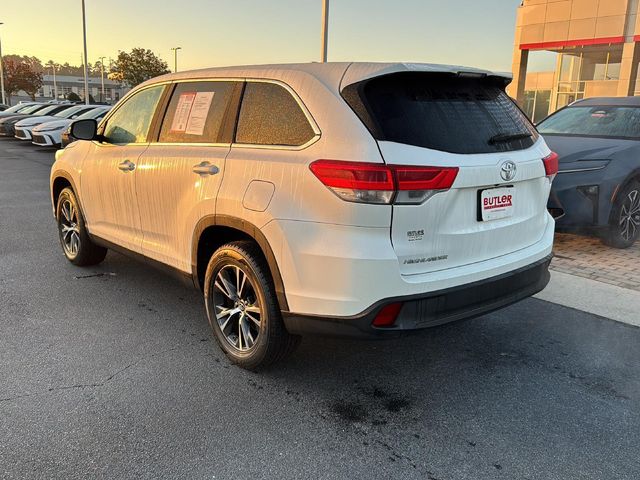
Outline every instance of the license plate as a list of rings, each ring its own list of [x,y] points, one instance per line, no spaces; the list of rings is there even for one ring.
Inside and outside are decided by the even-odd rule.
[[[515,188],[511,187],[503,187],[499,188],[488,189],[480,191],[480,203],[479,208],[482,221],[489,221],[504,218],[511,217],[513,214],[515,195]]]

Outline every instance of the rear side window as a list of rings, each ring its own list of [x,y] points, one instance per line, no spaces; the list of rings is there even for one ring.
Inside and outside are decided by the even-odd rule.
[[[225,120],[237,82],[213,81],[204,81],[202,82],[189,82],[179,83],[175,88],[162,124],[158,142],[179,143],[231,143],[231,127],[225,135]]]
[[[575,106],[563,109],[550,116],[539,125],[538,130],[544,135],[590,136],[608,138],[621,138],[636,139],[640,138],[640,108],[636,107],[601,106]]]
[[[236,142],[244,144],[267,145],[298,146],[304,145],[314,137],[315,133],[305,114],[296,100],[284,87],[273,83],[263,82],[248,82],[245,88],[240,111],[236,135]]]
[[[341,94],[377,139],[459,154],[476,154],[519,150],[531,147],[538,137],[536,129],[505,92],[498,78],[470,78],[449,74],[415,73],[397,73],[376,78],[346,87]]]

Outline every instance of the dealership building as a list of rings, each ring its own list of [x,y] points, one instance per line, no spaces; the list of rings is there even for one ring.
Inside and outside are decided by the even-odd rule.
[[[509,92],[536,122],[550,113],[578,99],[597,96],[627,96],[640,95],[640,83],[638,79],[640,56],[640,0],[524,0],[518,9],[512,70],[514,77]],[[555,71],[527,72],[531,57],[540,51],[557,53]]]
[[[45,74],[43,77],[43,83],[41,87],[35,94],[35,101],[64,100],[72,92],[84,99],[84,77],[80,76],[56,75],[55,80],[52,75]],[[116,102],[131,89],[107,78],[102,79],[99,77],[88,77],[87,82],[90,94],[96,102],[102,102],[112,104]],[[12,103],[17,103],[17,101],[27,101],[32,99],[26,93],[21,91],[16,95],[12,95]],[[102,91],[103,80],[104,82],[104,97]]]

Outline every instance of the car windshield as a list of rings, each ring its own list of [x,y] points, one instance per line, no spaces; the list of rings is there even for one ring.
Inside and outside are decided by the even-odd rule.
[[[32,105],[34,104],[26,104],[28,105],[23,104],[20,104],[10,107],[3,111],[3,113],[14,113],[14,112],[18,113],[27,109],[34,106]]]
[[[49,115],[51,111],[52,112],[57,112],[60,107],[60,105],[51,105],[37,111],[37,114],[42,116]]]
[[[24,114],[30,114],[40,110],[45,109],[46,106],[41,104],[35,104],[37,105],[32,105],[28,107],[23,110],[20,110],[19,113]]]
[[[65,119],[69,118],[78,112],[86,108],[83,104],[82,106],[71,106],[59,112],[54,115],[56,117]]]
[[[100,117],[101,118],[105,114],[107,110],[105,109],[100,108],[96,108],[89,111],[77,117],[77,120],[84,119],[96,119]]]
[[[559,111],[549,117],[538,125],[538,129],[541,134],[546,135],[589,136],[608,138],[623,138],[636,139],[640,138],[640,107],[602,106],[582,106],[576,105]]]

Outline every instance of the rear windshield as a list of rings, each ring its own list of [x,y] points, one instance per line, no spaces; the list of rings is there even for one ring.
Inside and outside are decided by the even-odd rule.
[[[499,79],[491,77],[481,78],[470,78],[449,74],[417,73],[398,73],[374,78],[345,88],[342,94],[376,139],[406,144],[454,153],[471,154],[501,152],[525,149],[533,145],[538,137],[536,129],[504,91],[504,83]]]
[[[576,105],[559,111],[540,123],[538,128],[541,134],[551,135],[587,136],[609,138],[623,138],[636,139],[640,138],[640,108],[636,107],[602,106],[582,106]]]

